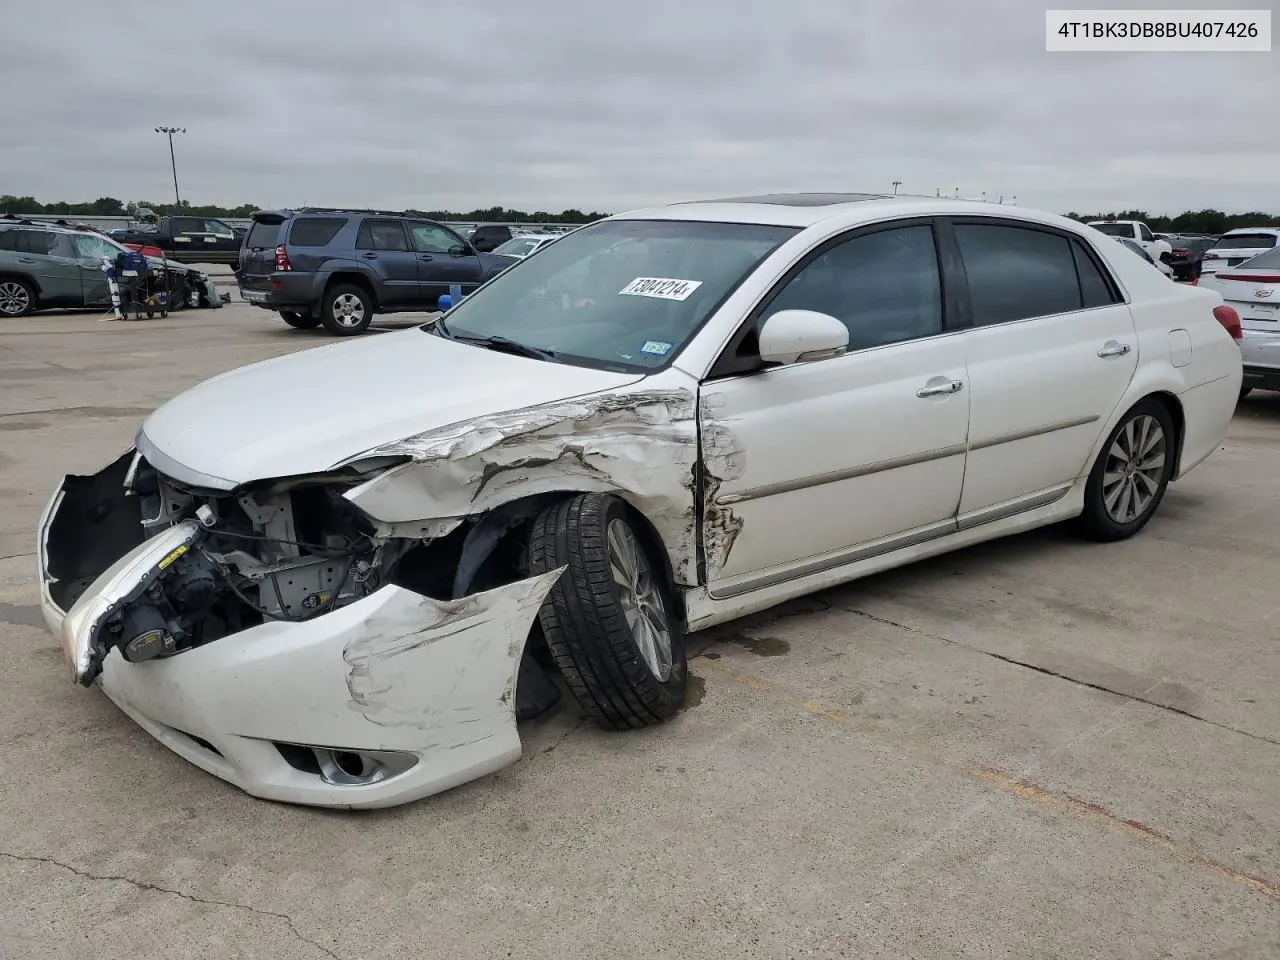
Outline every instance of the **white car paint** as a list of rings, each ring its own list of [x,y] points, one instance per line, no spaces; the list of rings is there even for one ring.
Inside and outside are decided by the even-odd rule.
[[[492,251],[493,254],[513,257],[520,259],[524,259],[536,252],[547,244],[560,238],[563,234],[551,234],[521,233],[500,245]]]
[[[1113,237],[1123,237],[1133,241],[1143,248],[1157,262],[1161,261],[1162,256],[1171,253],[1172,247],[1168,240],[1153,232],[1146,223],[1140,221],[1124,220],[1100,220],[1088,222],[1090,226]]]
[[[1236,228],[1222,235],[1214,246],[1205,252],[1202,259],[1201,277],[1211,276],[1219,270],[1234,269],[1252,258],[1276,247],[1280,242],[1280,228],[1273,227]]]
[[[1066,218],[1016,208],[933,198],[882,198],[822,205],[725,201],[652,208],[609,219],[778,224],[797,229],[740,281],[664,368],[642,376],[500,354],[413,330],[319,348],[217,376],[160,408],[139,430],[138,449],[163,475],[220,489],[337,469],[348,463],[388,463],[343,495],[387,536],[442,537],[464,522],[532,494],[563,490],[614,492],[643,514],[663,541],[690,630],[702,629],[842,581],[1081,514],[1088,474],[1109,434],[1135,402],[1158,393],[1171,399],[1185,422],[1174,477],[1181,477],[1217,447],[1233,414],[1242,376],[1239,349],[1214,316],[1218,293],[1170,283],[1138,258]],[[511,691],[528,627],[560,570],[450,601],[436,601],[392,584],[302,623],[264,623],[161,660],[127,664],[114,649],[103,663],[102,689],[147,731],[194,763],[260,797],[327,806],[389,806],[435,793],[513,761],[519,754]],[[969,327],[742,375],[710,377],[717,359],[756,305],[813,250],[853,229],[936,215],[1049,227],[1080,239],[1108,270],[1124,302],[995,325]],[[105,611],[171,556],[175,526],[160,530],[92,584],[69,613],[58,606],[49,552],[67,481],[47,507],[37,540],[45,621],[62,636],[77,679],[87,678],[85,652]],[[409,769],[359,785],[296,770],[282,759],[271,741],[408,756]],[[829,329],[815,321],[806,337],[825,351]],[[344,403],[325,402],[341,382]]]
[[[1280,390],[1280,247],[1261,254],[1231,269],[1220,269],[1214,274],[1201,277],[1198,284],[1201,288],[1216,291],[1240,316],[1243,335],[1240,345],[1244,367],[1243,387]]]

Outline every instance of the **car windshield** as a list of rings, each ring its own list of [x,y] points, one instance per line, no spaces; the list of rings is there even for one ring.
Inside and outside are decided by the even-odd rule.
[[[1246,268],[1271,269],[1280,269],[1280,246],[1267,251],[1252,258],[1239,265],[1238,269],[1243,271]]]
[[[1219,250],[1268,249],[1276,247],[1276,237],[1270,234],[1258,233],[1225,236],[1220,239],[1214,249]]]
[[[645,371],[663,366],[675,357],[713,311],[764,258],[799,230],[795,227],[690,221],[617,220],[600,222],[563,237],[534,257],[514,265],[458,304],[438,323],[423,325],[443,336],[466,340],[503,341],[542,351],[557,361],[624,371]]]
[[[493,253],[501,255],[518,256],[526,256],[534,251],[542,240],[537,238],[517,237],[505,242],[494,249]]]
[[[1134,233],[1132,225],[1127,223],[1100,223],[1098,224],[1093,224],[1094,228],[1110,236],[1119,237],[1132,237]]]

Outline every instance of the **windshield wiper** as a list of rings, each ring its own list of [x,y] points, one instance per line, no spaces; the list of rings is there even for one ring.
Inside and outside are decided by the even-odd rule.
[[[454,341],[466,343],[484,348],[551,362],[558,362],[554,351],[539,348],[518,342],[502,336],[473,336],[455,333],[449,330],[442,319],[435,321],[435,329],[441,337]]]

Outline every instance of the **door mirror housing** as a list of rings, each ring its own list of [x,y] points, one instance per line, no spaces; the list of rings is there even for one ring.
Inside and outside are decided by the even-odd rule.
[[[814,311],[793,309],[779,311],[766,319],[759,333],[759,355],[766,363],[783,365],[820,360],[842,355],[848,350],[849,330],[842,321],[830,315]]]

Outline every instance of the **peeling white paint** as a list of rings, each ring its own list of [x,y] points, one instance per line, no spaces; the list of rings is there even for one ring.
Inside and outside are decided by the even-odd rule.
[[[425,517],[456,518],[481,515],[502,504],[526,496],[567,490],[613,493],[627,500],[650,520],[666,545],[677,583],[696,584],[697,538],[694,496],[694,470],[699,456],[695,394],[689,390],[650,390],[636,389],[549,403],[467,420],[365,451],[359,456],[410,455],[412,462],[393,469],[346,493],[348,499],[389,530],[419,522]]]

